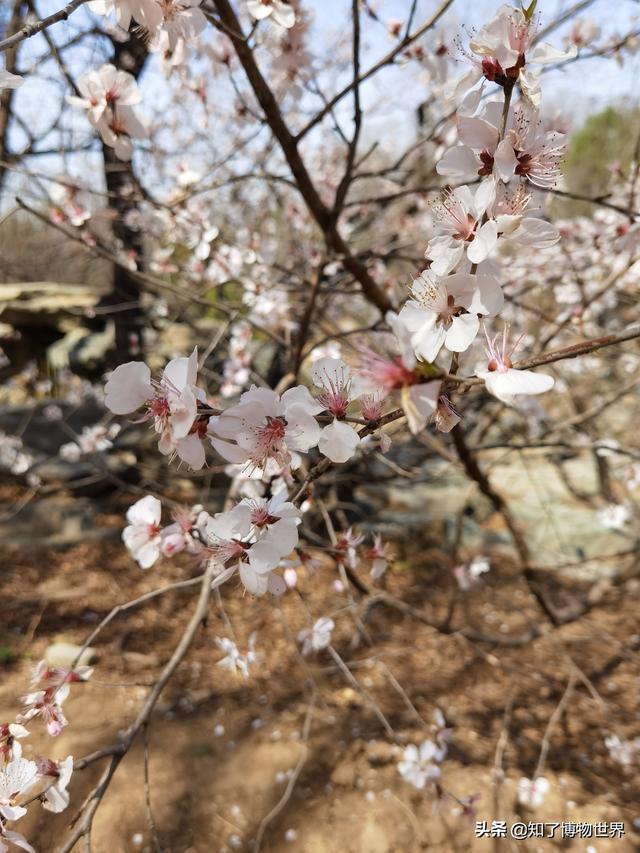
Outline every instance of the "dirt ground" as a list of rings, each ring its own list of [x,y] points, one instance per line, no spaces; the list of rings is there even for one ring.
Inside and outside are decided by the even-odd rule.
[[[299,771],[289,797],[265,829],[262,850],[312,853],[499,850],[634,851],[640,844],[640,774],[637,764],[626,768],[611,760],[603,739],[609,733],[632,739],[640,735],[637,642],[640,583],[601,588],[597,605],[580,621],[546,632],[528,645],[498,645],[468,640],[454,632],[446,636],[412,616],[382,605],[363,608],[354,590],[355,611],[335,585],[336,571],[327,563],[313,578],[300,574],[298,586],[279,601],[247,598],[233,580],[212,603],[209,621],[162,697],[150,728],[150,799],[162,849],[174,853],[250,850],[263,817],[284,797],[293,770]],[[140,571],[118,541],[122,515],[118,509],[100,517],[105,539],[49,552],[3,549],[0,721],[13,718],[30,679],[30,669],[54,640],[81,643],[98,620],[115,605],[198,571],[187,558]],[[80,757],[116,741],[141,705],[156,674],[168,658],[195,604],[195,588],[169,593],[112,621],[95,644],[99,657],[91,682],[75,686],[65,708],[71,724],[56,741],[42,737],[36,724],[24,752]],[[145,802],[142,741],[138,741],[119,769],[96,817],[90,842],[97,853],[153,850]],[[458,602],[453,623],[508,637],[520,634],[541,618],[526,587],[508,558],[496,556],[483,583]],[[395,543],[399,559],[384,581],[387,590],[435,620],[444,618],[453,592],[450,558],[427,540]],[[453,731],[449,754],[442,767],[443,796],[416,791],[396,771],[402,744],[427,738],[435,709],[441,709]],[[624,839],[476,839],[474,820],[625,822]],[[34,806],[19,826],[41,853],[57,850],[77,809],[105,765],[100,761],[73,776],[70,809],[54,817]],[[534,774],[545,732],[575,667],[576,683],[551,731],[544,773],[552,785],[543,807],[530,814],[515,804],[517,779]],[[358,684],[351,683],[326,651],[303,660],[294,637],[318,616],[332,614],[337,622],[332,642]],[[254,630],[262,662],[247,681],[215,665],[223,656],[214,638],[232,634],[243,649]],[[377,704],[397,736],[395,744],[372,705]],[[464,816],[459,802],[473,796],[474,816]],[[308,740],[302,735],[306,719],[310,719]]]

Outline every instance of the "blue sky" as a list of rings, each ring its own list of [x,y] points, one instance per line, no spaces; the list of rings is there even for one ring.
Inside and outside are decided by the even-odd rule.
[[[638,103],[637,82],[640,77],[640,50],[636,56],[627,58],[622,68],[614,60],[591,59],[570,65],[565,71],[553,71],[544,77],[543,105],[548,113],[559,113],[579,123],[584,117],[611,102],[632,106]],[[428,83],[417,71],[395,67],[384,70],[379,77],[364,86],[362,95],[365,107],[372,108],[363,136],[364,145],[384,134],[385,145],[395,137],[400,144],[412,139],[415,132],[415,109],[428,95]],[[341,43],[348,52],[351,0],[302,0],[302,5],[314,13],[313,45],[329,50]],[[39,68],[42,75],[58,79],[58,83],[32,79],[18,93],[19,111],[31,120],[46,124],[55,114],[53,106],[65,91],[56,69]],[[635,0],[594,0],[582,14],[596,20],[605,35],[640,28],[640,4]],[[496,0],[456,0],[441,22],[463,36],[486,22],[502,4]],[[363,52],[362,67],[366,68],[394,45],[383,26],[363,18]],[[152,65],[142,84],[145,103],[143,109],[161,108],[167,89],[164,79]],[[406,20],[412,0],[370,0],[382,22],[394,18]],[[93,47],[67,57],[74,74],[100,65],[106,58]],[[67,110],[58,131],[61,139],[67,139],[80,128],[80,139],[90,140],[90,131],[82,117]],[[89,19],[89,13],[82,9],[73,14],[69,23],[56,25],[50,32],[59,44]],[[539,0],[538,11],[542,28],[564,10],[573,5],[565,0]],[[70,172],[87,174],[93,160],[100,175],[98,149],[94,155],[82,154],[71,166]],[[42,36],[38,36],[22,48],[20,65],[25,66],[43,50]],[[416,25],[429,17],[440,4],[435,0],[418,0],[415,18]],[[60,157],[38,158],[37,168],[56,173],[62,172]],[[39,0],[38,9],[42,16],[60,8],[63,0]],[[340,120],[348,127],[352,110],[351,98],[346,98],[339,113]],[[325,89],[329,95],[346,80],[326,80]],[[549,40],[560,45],[563,30],[559,29]],[[315,142],[322,144],[324,138],[316,133]],[[192,108],[187,97],[182,109]],[[240,8],[244,0],[236,0],[236,6]]]

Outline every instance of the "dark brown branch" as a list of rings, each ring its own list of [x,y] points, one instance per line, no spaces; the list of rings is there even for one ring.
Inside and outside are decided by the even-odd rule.
[[[360,84],[375,74],[384,67],[393,63],[396,57],[412,43],[433,27],[452,4],[453,0],[446,0],[432,16],[432,17],[414,32],[401,40],[392,50],[365,72],[359,76],[355,84]],[[332,110],[354,87],[354,81],[352,81],[331,99],[325,105],[304,127],[295,138],[297,143],[304,138],[310,130],[325,118]]]
[[[365,297],[383,313],[392,308],[391,302],[359,260],[352,256],[337,227],[335,215],[322,201],[299,152],[297,141],[288,129],[274,95],[258,67],[253,52],[244,35],[240,24],[228,0],[215,0],[215,5],[222,23],[229,34],[246,75],[268,123],[281,148],[294,177],[298,188],[309,210],[324,234],[328,246],[341,257],[345,267],[359,283]]]

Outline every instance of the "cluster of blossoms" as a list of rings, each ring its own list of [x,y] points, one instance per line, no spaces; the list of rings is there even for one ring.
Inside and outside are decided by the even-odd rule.
[[[29,803],[39,799],[44,809],[57,814],[66,809],[70,800],[67,789],[73,772],[73,759],[71,755],[57,762],[37,754],[33,759],[24,758],[21,740],[30,735],[25,725],[36,718],[41,719],[49,736],[56,737],[68,723],[61,708],[69,693],[71,684],[88,680],[92,672],[91,668],[82,666],[72,669],[51,666],[44,660],[35,667],[31,686],[33,690],[21,699],[26,709],[16,717],[15,722],[0,724],[0,853],[5,853],[11,844],[31,853],[36,853],[23,835],[6,825],[25,817]]]
[[[65,461],[76,462],[85,456],[105,451],[113,446],[112,439],[116,437],[120,430],[119,424],[113,424],[108,427],[99,424],[95,425],[84,427],[75,440],[64,444],[60,447],[59,454]]]
[[[282,578],[272,573],[298,545],[298,527],[302,514],[287,498],[286,492],[282,491],[271,498],[244,498],[231,509],[212,516],[200,507],[173,512],[174,521],[166,527],[160,527],[162,507],[158,499],[150,495],[139,500],[127,512],[127,524],[122,535],[124,543],[141,568],[150,568],[160,556],[170,557],[185,551],[196,556],[200,563],[214,563],[219,584],[237,572],[247,591],[256,595],[263,595],[268,591],[280,595],[286,588]]]
[[[328,357],[315,362],[312,375],[316,388],[315,396],[303,385],[292,387],[281,395],[270,389],[253,386],[241,395],[238,403],[219,413],[209,405],[204,391],[197,386],[198,358],[196,349],[189,358],[175,358],[167,364],[160,379],[152,379],[150,368],[144,362],[129,362],[120,366],[112,373],[105,386],[105,405],[114,414],[128,414],[144,407],[145,412],[140,420],[150,420],[159,438],[159,449],[164,455],[177,456],[195,470],[202,468],[206,458],[203,442],[206,438],[223,459],[272,476],[299,465],[301,453],[307,453],[314,447],[333,462],[345,462],[354,455],[361,441],[360,433],[347,421],[349,405],[358,399],[362,416],[368,422],[379,421],[382,411],[380,401],[365,393],[371,378],[369,368],[364,364],[354,378],[350,368],[341,360]],[[424,397],[422,426],[436,408],[438,383],[430,383],[428,392],[415,382],[409,371],[389,361],[390,378],[386,392],[398,387],[410,389],[407,410],[413,412]],[[320,415],[330,422],[323,427],[316,417]]]
[[[107,62],[98,70],[87,72],[79,77],[77,86],[79,94],[67,96],[67,101],[72,105],[86,110],[89,121],[98,132],[103,142],[114,149],[116,156],[123,160],[130,160],[133,153],[132,139],[147,137],[147,130],[134,111],[133,107],[141,102],[142,97],[134,76],[125,71],[119,70],[113,65]]]
[[[443,349],[457,355],[470,349],[486,319],[497,317],[503,306],[504,298],[493,258],[501,246],[513,243],[537,249],[549,249],[561,238],[557,230],[530,207],[534,187],[552,187],[558,179],[563,146],[562,134],[542,129],[538,113],[540,101],[538,76],[529,68],[531,64],[556,61],[572,56],[543,44],[533,46],[536,34],[532,13],[503,5],[493,20],[475,34],[470,43],[472,69],[455,83],[456,96],[466,95],[458,114],[458,144],[447,151],[437,165],[437,172],[455,182],[473,179],[476,186],[446,187],[432,210],[435,229],[425,252],[428,266],[413,280],[409,299],[398,315],[397,321],[406,329],[415,358],[433,364]],[[501,341],[485,332],[488,364],[476,371],[490,393],[509,405],[519,395],[540,394],[553,386],[553,377],[513,368],[512,356],[516,345],[508,345],[506,326]],[[481,96],[488,80],[502,89],[500,98],[481,102]],[[511,104],[517,83],[522,91],[522,102]]]
[[[105,16],[114,14],[120,33],[125,34],[133,20],[144,33],[150,50],[160,55],[167,74],[185,62],[189,45],[200,35],[207,25],[207,18],[200,7],[202,0],[90,0],[88,5],[92,12]],[[86,110],[89,121],[98,132],[103,142],[114,149],[117,157],[123,160],[131,159],[133,152],[132,140],[147,137],[148,131],[132,109],[142,99],[134,77],[125,71],[118,71],[112,64],[105,64],[100,69],[83,74],[77,82],[78,94],[66,97],[69,103]],[[292,29],[296,22],[295,10],[287,0],[247,0],[247,11],[256,22],[266,18],[273,21],[281,28]],[[0,87],[15,87],[22,84],[22,79],[7,72],[1,72]]]
[[[303,566],[313,575],[317,563],[300,544],[298,529],[303,513],[289,500],[285,484],[277,479],[270,484],[272,488],[281,487],[271,498],[261,497],[254,488],[251,497],[244,497],[229,510],[212,515],[200,506],[172,509],[172,522],[162,527],[162,503],[155,497],[147,494],[127,510],[127,525],[121,534],[125,546],[142,569],[149,569],[160,557],[171,558],[180,553],[191,555],[201,566],[212,562],[215,566],[216,585],[225,581],[237,572],[246,590],[251,594],[262,595],[268,591],[278,595],[297,584],[297,566]],[[374,534],[372,547],[364,546],[365,537],[350,530],[338,537],[332,552],[336,562],[355,570],[363,559],[370,561],[372,578],[378,580],[384,575],[392,559],[389,547],[378,534]],[[307,650],[317,651],[328,644],[334,621],[321,619],[299,638]],[[273,573],[284,568],[283,577]]]

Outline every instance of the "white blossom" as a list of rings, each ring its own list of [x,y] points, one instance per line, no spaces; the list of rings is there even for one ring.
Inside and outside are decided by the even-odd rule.
[[[38,769],[35,762],[21,757],[15,757],[0,769],[0,814],[4,819],[12,821],[20,818],[26,814],[27,810],[24,806],[19,805],[17,801],[32,788],[37,779]]]
[[[325,617],[320,617],[314,624],[311,629],[305,629],[298,633],[298,640],[302,645],[302,654],[306,656],[310,653],[320,651],[327,648],[331,642],[331,633],[335,627],[335,623],[331,618]]]
[[[152,495],[148,495],[139,500],[128,509],[126,517],[129,524],[124,529],[122,535],[123,542],[141,568],[148,569],[156,562],[161,552],[160,524],[162,507],[160,501]]]
[[[519,780],[517,788],[517,798],[520,805],[530,809],[536,809],[542,806],[550,786],[549,782],[545,777],[539,776],[534,779],[530,779],[523,777]]]
[[[513,369],[511,357],[515,348],[507,349],[507,329],[505,325],[501,348],[497,343],[497,336],[492,339],[487,338],[489,363],[486,370],[476,371],[476,375],[483,379],[489,392],[507,405],[512,405],[516,397],[520,395],[534,395],[546,392],[552,388],[555,380],[551,376],[527,370]]]
[[[238,404],[228,409],[219,416],[212,417],[209,423],[210,431],[214,433],[210,443],[222,457],[233,463],[247,463],[251,468],[264,469],[270,460],[274,460],[282,469],[291,463],[291,450],[306,452],[317,444],[320,437],[320,428],[314,416],[322,411],[322,406],[318,404],[304,386],[297,386],[286,391],[281,397],[270,389],[253,386],[250,390],[242,394]]]
[[[413,298],[409,300],[401,311],[399,317],[411,334],[411,343],[417,356],[433,363],[443,344],[449,351],[462,352],[471,347],[479,328],[478,315],[493,316],[499,311],[503,303],[503,295],[499,283],[491,276],[459,273],[440,278],[425,269],[413,283],[411,290]]]
[[[261,20],[270,17],[274,22],[282,27],[289,29],[295,24],[296,19],[295,12],[291,4],[282,0],[247,0],[247,8],[252,17],[257,20]]]
[[[429,782],[436,781],[440,776],[440,769],[437,764],[444,759],[445,751],[431,740],[424,740],[420,746],[410,744],[404,749],[402,761],[398,765],[398,771],[404,780],[419,790],[423,790]]]

